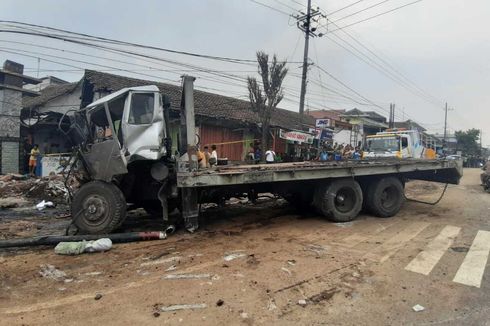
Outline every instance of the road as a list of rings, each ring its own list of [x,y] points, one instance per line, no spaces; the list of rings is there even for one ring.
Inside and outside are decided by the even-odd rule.
[[[441,202],[434,207],[408,201],[396,217],[385,219],[362,215],[352,223],[337,224],[326,221],[313,213],[307,216],[300,215],[284,202],[265,200],[257,206],[235,205],[206,211],[207,220],[195,235],[181,231],[164,241],[118,244],[108,252],[66,257],[55,255],[51,249],[0,252],[0,325],[134,324],[209,325],[233,324],[330,325],[490,325],[490,271],[487,258],[490,248],[490,195],[483,192],[479,184],[479,169],[467,169],[460,185],[450,186]],[[407,196],[430,201],[437,200],[443,186],[421,182],[407,183]],[[41,264],[50,264],[67,274],[57,281],[39,275]],[[160,308],[182,304],[199,305],[191,309],[163,312]],[[418,304],[424,307],[423,311],[415,312],[412,307]],[[184,273],[188,279],[177,278]]]

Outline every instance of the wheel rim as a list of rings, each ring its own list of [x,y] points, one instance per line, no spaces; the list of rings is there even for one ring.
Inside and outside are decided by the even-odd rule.
[[[356,194],[354,190],[352,188],[348,187],[343,187],[337,191],[335,198],[335,205],[336,209],[342,213],[346,213],[351,211],[354,207],[356,202]]]
[[[384,188],[381,194],[380,199],[381,206],[386,209],[390,209],[394,207],[396,204],[398,196],[397,195],[397,190],[395,187],[391,186],[389,187]]]
[[[85,222],[86,223],[93,226],[102,224],[108,216],[109,210],[109,205],[106,199],[100,196],[96,195],[89,195],[83,202],[83,214]]]

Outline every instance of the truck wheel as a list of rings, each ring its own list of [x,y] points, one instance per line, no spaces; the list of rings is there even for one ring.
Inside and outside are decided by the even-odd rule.
[[[376,216],[385,218],[396,215],[399,211],[404,201],[404,191],[402,182],[397,177],[386,177],[378,180],[368,186],[366,194],[366,206],[370,212]]]
[[[98,234],[106,234],[111,232],[120,226],[125,219],[126,215],[126,201],[123,194],[119,188],[113,184],[99,181],[93,181],[83,185],[75,194],[71,206],[72,216],[75,224],[81,233]]]
[[[334,222],[346,222],[354,220],[362,209],[363,197],[361,188],[357,181],[350,179],[345,179],[341,180],[336,180],[322,187],[318,188],[315,193],[314,204],[321,214],[322,214]]]

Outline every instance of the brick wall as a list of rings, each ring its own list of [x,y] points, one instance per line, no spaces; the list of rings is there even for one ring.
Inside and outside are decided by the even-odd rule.
[[[19,142],[11,141],[2,141],[1,144],[0,157],[1,155],[1,169],[0,173],[4,174],[11,173],[19,173]]]

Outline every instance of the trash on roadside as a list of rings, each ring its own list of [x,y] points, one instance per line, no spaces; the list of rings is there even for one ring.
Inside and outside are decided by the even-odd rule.
[[[198,309],[202,309],[207,308],[207,305],[205,304],[180,304],[176,305],[164,306],[160,307],[160,311],[165,312],[169,312],[173,311],[191,309],[189,310]]]
[[[171,274],[163,276],[163,279],[210,279],[212,275],[208,274]]]
[[[102,238],[97,240],[91,241],[67,242],[60,242],[54,249],[55,253],[61,255],[78,255],[86,252],[88,253],[108,251],[112,248],[112,241],[107,238]]]
[[[94,300],[100,300],[102,298],[102,294],[100,293],[96,293],[95,298],[94,296]]]
[[[287,262],[290,266],[294,266],[296,264],[296,260],[288,260]]]
[[[216,303],[217,306],[222,306],[224,303],[225,302],[221,299],[219,299]]]
[[[227,261],[231,261],[238,258],[245,257],[246,255],[245,253],[239,252],[234,252],[236,253],[227,254],[229,255],[224,256],[224,260]]]
[[[411,308],[416,312],[424,311],[425,309],[426,308],[418,304],[415,305]]]
[[[284,267],[282,267],[281,270],[285,272],[289,275],[292,275],[292,272],[288,269]]]
[[[53,202],[49,201],[42,200],[41,202],[36,205],[37,210],[41,211],[48,207],[48,208],[53,207],[55,206]]]
[[[47,278],[58,281],[64,280],[67,275],[66,273],[56,268],[52,265],[48,264],[42,264],[41,266],[40,264],[41,271],[40,269],[39,273],[42,277]]]
[[[302,306],[306,306],[307,304],[306,300],[302,299],[298,300],[298,305]]]

